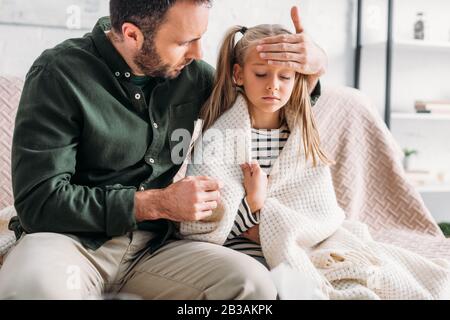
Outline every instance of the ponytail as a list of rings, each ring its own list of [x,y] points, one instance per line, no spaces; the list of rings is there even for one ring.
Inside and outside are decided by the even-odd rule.
[[[211,95],[202,108],[200,115],[204,122],[204,129],[208,128],[226,111],[233,105],[237,97],[237,91],[235,83],[233,81],[233,67],[236,62],[235,49],[235,36],[237,32],[241,32],[244,27],[240,26],[235,26],[230,29],[225,36],[223,43],[220,49],[213,89]]]

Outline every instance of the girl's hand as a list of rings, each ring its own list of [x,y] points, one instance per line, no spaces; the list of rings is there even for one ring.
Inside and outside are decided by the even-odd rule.
[[[268,179],[266,173],[262,170],[257,162],[253,162],[251,163],[247,163],[240,165],[244,175],[244,186],[246,193],[246,200],[249,205],[252,212],[253,213],[263,208],[265,200],[266,200],[267,192]]]
[[[242,234],[242,236],[256,243],[260,244],[259,227],[259,225],[255,225]]]

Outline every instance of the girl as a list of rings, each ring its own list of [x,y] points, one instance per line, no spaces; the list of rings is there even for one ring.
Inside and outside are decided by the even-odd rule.
[[[254,46],[250,48],[258,39],[274,35],[291,33],[279,25],[262,25],[249,29],[238,26],[230,30],[225,38],[219,58],[218,70],[224,70],[224,73],[218,73],[213,92],[202,111],[201,117],[204,121],[204,127],[208,128],[227,110],[233,105],[237,98],[238,93],[242,93],[247,102],[252,128],[251,158],[253,162],[241,164],[241,168],[243,172],[246,195],[240,203],[234,223],[225,246],[241,251],[254,257],[265,265],[259,242],[259,236],[258,227],[260,210],[264,204],[269,174],[274,163],[288,139],[290,133],[284,113],[286,109],[291,109],[295,117],[294,122],[296,127],[303,126],[303,147],[307,156],[312,158],[315,166],[318,158],[329,165],[331,163],[320,148],[319,137],[312,115],[310,97],[308,91],[306,77],[284,67],[270,66],[260,57]],[[241,33],[243,37],[235,46],[235,33]]]
[[[371,237],[365,225],[345,220],[344,211],[337,205],[329,167],[333,163],[320,148],[320,141],[313,115],[305,76],[283,67],[268,63],[261,59],[256,49],[256,41],[269,36],[291,34],[285,28],[275,25],[261,25],[248,29],[237,25],[228,32],[220,51],[214,89],[202,112],[205,130],[202,143],[202,162],[189,165],[187,175],[213,176],[224,183],[224,187],[221,191],[221,202],[210,218],[199,222],[185,222],[180,224],[180,233],[184,238],[220,244],[253,256],[271,269],[284,265],[297,272],[298,277],[312,282],[314,290],[331,299],[367,298],[376,299],[441,298],[450,296],[450,267],[441,261],[432,261],[405,250],[376,242]],[[244,151],[245,163],[236,160],[235,154]],[[236,33],[242,33],[242,38],[235,43]]]

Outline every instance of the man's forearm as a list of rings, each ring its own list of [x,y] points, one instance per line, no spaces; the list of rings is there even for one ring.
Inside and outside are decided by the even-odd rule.
[[[103,188],[75,185],[68,183],[67,175],[55,177],[39,184],[34,183],[35,177],[30,178],[32,170],[28,170],[23,163],[23,169],[14,171],[13,182],[15,193],[15,205],[21,224],[25,231],[29,233],[42,232],[71,233],[104,233],[108,236],[122,235],[136,227],[136,223],[133,213],[133,209],[135,188],[116,185]],[[25,164],[31,166],[33,162],[29,161]]]
[[[139,191],[135,193],[134,201],[135,215],[136,221],[139,222],[146,220],[156,220],[160,219],[167,218],[163,205],[164,201],[164,191],[160,189],[155,189],[153,190]]]

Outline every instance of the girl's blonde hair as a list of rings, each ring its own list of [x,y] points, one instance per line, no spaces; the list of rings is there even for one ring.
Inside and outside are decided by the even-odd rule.
[[[249,47],[255,44],[256,41],[266,37],[292,33],[279,25],[259,25],[248,29],[241,26],[234,26],[227,32],[220,50],[212,94],[202,108],[200,116],[204,121],[204,129],[208,128],[225,112],[233,106],[240,91],[233,79],[233,68],[236,63],[243,67]],[[319,135],[312,111],[306,76],[301,74],[297,73],[295,77],[295,84],[290,99],[284,108],[290,111],[293,116],[292,123],[299,126],[302,130],[303,146],[307,161],[311,157],[315,167],[317,164],[317,158],[326,164],[335,164],[326,155],[320,147],[320,140]],[[243,37],[235,44],[235,35],[239,32],[243,33]],[[283,109],[282,115],[286,114]]]

